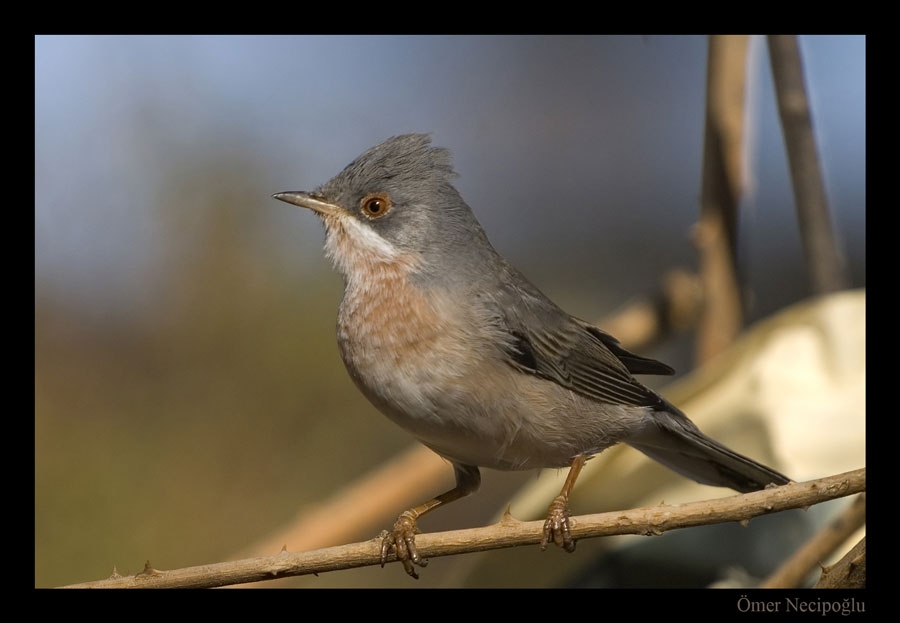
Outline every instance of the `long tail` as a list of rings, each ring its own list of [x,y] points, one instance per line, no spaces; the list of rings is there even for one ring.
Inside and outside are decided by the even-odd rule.
[[[703,434],[688,418],[673,406],[669,405],[671,411],[658,411],[655,421],[638,435],[625,441],[631,446],[680,474],[703,484],[727,487],[740,492],[748,492],[760,490],[771,484],[782,485],[791,482],[786,476],[766,466],[736,452]]]

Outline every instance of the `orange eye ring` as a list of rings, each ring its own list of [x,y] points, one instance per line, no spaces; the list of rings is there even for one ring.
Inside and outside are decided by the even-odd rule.
[[[389,196],[385,193],[370,193],[363,198],[360,204],[360,209],[365,216],[371,219],[377,219],[383,217],[391,210],[393,206]]]

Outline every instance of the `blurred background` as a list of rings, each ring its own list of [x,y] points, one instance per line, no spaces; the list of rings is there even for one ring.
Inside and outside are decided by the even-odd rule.
[[[435,144],[453,150],[459,187],[499,251],[562,307],[581,318],[597,319],[657,287],[661,275],[673,267],[697,268],[690,232],[698,217],[704,130],[707,37],[699,36],[558,37],[554,36],[264,36],[37,36],[35,40],[35,586],[53,586],[139,572],[147,560],[162,570],[229,560],[295,516],[409,446],[410,439],[360,397],[339,360],[333,329],[343,284],[322,255],[323,228],[313,215],[269,198],[274,191],[311,190],[337,173],[361,152],[391,135],[431,131]],[[749,51],[747,197],[741,207],[739,265],[750,296],[747,321],[760,320],[810,294],[764,40],[753,38]],[[865,38],[860,36],[802,36],[800,42],[833,221],[844,246],[853,288],[865,287]],[[481,526],[532,474],[485,472],[484,491],[430,517],[423,530]],[[347,571],[355,586],[410,585],[400,568]],[[684,373],[692,369],[690,335],[645,354],[665,360]],[[305,586],[328,586],[341,582],[336,572],[307,580]],[[417,586],[440,582],[434,561]]]

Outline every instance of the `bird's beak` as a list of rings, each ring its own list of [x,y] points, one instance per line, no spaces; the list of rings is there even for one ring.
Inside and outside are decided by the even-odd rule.
[[[291,192],[283,192],[272,195],[273,198],[301,207],[309,209],[323,216],[338,216],[345,211],[336,204],[329,203],[317,198],[306,192],[293,191]]]

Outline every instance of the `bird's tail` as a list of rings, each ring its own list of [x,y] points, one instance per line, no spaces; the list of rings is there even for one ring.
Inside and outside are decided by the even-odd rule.
[[[688,418],[670,404],[672,411],[657,412],[653,421],[639,434],[625,441],[631,446],[680,474],[703,484],[726,487],[745,493],[762,489],[771,484],[782,485],[791,482],[786,476],[766,466],[736,452],[703,434]]]

